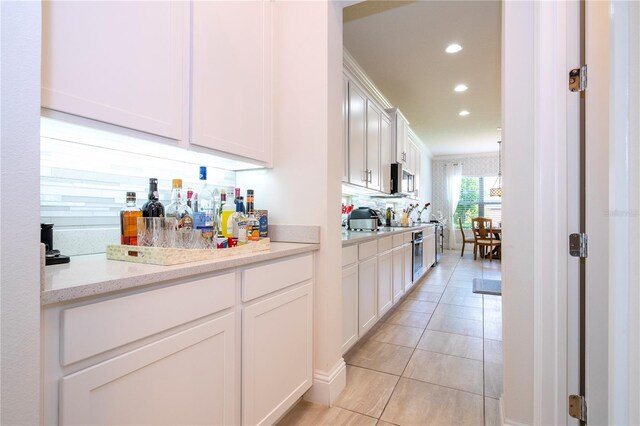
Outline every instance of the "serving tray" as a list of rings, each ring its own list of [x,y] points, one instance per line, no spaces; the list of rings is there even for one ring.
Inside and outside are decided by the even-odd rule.
[[[236,247],[221,249],[191,249],[120,245],[108,245],[106,253],[107,259],[112,260],[167,266],[192,262],[208,260],[213,260],[268,250],[270,247],[270,239],[266,238],[258,241]]]

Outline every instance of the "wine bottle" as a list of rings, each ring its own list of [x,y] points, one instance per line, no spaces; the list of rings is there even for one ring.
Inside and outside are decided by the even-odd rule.
[[[250,189],[247,192],[247,211],[246,224],[247,242],[254,242],[259,241],[260,237],[260,223],[255,215],[254,204],[254,191]]]
[[[159,201],[158,188],[158,178],[149,178],[149,188],[148,201],[142,206],[143,217],[164,217],[164,213],[165,213],[163,204]]]

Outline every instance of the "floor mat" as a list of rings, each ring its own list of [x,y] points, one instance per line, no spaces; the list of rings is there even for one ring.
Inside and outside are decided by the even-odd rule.
[[[496,280],[473,278],[473,293],[495,295],[501,296],[501,280]]]

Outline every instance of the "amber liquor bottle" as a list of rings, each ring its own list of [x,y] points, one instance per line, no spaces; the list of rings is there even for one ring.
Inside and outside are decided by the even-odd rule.
[[[137,245],[137,219],[143,215],[141,209],[136,206],[136,192],[126,192],[126,206],[120,213],[121,237],[121,244],[126,245]]]

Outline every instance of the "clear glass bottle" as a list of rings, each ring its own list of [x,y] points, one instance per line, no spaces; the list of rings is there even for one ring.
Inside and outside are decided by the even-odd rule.
[[[196,227],[214,227],[214,213],[215,215],[214,199],[211,187],[207,185],[207,170],[206,166],[201,166],[199,172],[199,178],[202,184],[200,190],[197,195],[197,206],[195,210],[200,216],[196,223]]]
[[[238,199],[239,195],[239,188],[234,189],[232,186],[227,193],[230,195],[235,192],[235,197],[232,202],[226,202],[222,208],[221,217],[221,227],[222,235],[227,238],[233,237],[233,223],[231,217],[235,212]]]
[[[182,179],[173,179],[172,182],[171,204],[166,208],[166,217],[175,217],[178,224],[178,228],[184,228],[189,229],[193,227],[193,211],[186,203],[182,195]]]
[[[158,188],[158,178],[149,178],[149,186],[148,201],[142,206],[143,217],[164,217],[165,210],[163,204],[159,201]]]
[[[232,232],[232,237],[237,239],[239,245],[247,243],[246,220],[245,215],[242,211],[243,202],[243,198],[239,197],[238,201],[236,204],[236,211],[230,218],[231,223],[227,226],[231,226]]]
[[[255,215],[254,206],[254,191],[250,189],[247,192],[247,203],[246,205],[247,209],[246,224],[247,242],[254,242],[259,241],[260,237],[260,225],[259,221]]]
[[[121,237],[121,244],[126,245],[137,245],[137,219],[143,215],[142,210],[136,206],[136,192],[126,192],[126,205],[120,213]]]

